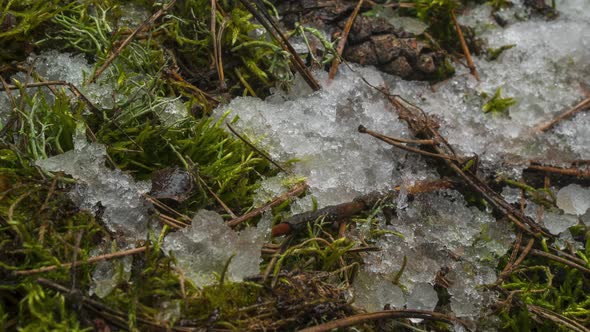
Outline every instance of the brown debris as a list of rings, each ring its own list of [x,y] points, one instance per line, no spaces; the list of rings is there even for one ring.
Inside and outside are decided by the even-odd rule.
[[[306,1],[285,1],[279,8],[284,17],[284,22],[289,26],[294,26],[296,22],[327,30],[334,30],[334,35],[341,36],[347,42],[342,55],[345,60],[365,65],[373,65],[385,72],[399,76],[405,79],[418,80],[438,80],[446,78],[438,76],[439,68],[445,65],[447,58],[444,52],[438,51],[427,41],[418,40],[414,35],[394,26],[382,18],[358,15],[350,28],[349,34],[345,34],[349,16],[359,1],[342,0],[336,1],[310,0]],[[371,8],[366,5],[362,5],[360,10]]]
[[[323,324],[300,330],[302,332],[326,332],[341,328],[349,327],[376,320],[393,319],[405,319],[414,318],[444,322],[450,324],[456,324],[461,325],[466,328],[467,332],[471,330],[466,323],[454,317],[432,311],[416,310],[407,310],[388,310],[369,313],[365,313],[359,314]]]
[[[342,54],[348,38],[351,29],[356,18],[363,3],[363,0],[359,0],[357,5],[354,10],[352,14],[346,22],[339,42],[337,48],[337,56],[332,63],[329,73],[330,80],[334,78],[336,73],[337,73],[338,67],[341,61],[340,58]]]
[[[346,220],[352,216],[372,207],[379,201],[396,197],[400,189],[399,186],[388,192],[374,192],[355,198],[353,201],[325,207],[316,211],[309,211],[294,215],[272,228],[272,236],[279,236],[305,229],[308,223],[320,220],[327,222],[334,222]],[[454,184],[448,181],[426,181],[417,183],[413,186],[407,189],[409,195],[449,188]]]
[[[177,167],[167,168],[156,171],[152,177],[152,189],[149,195],[157,199],[169,199],[178,202],[183,202],[188,198],[195,187],[194,184],[194,178],[190,173]]]
[[[583,100],[568,110],[558,115],[558,116],[546,123],[540,125],[535,129],[539,132],[545,132],[554,127],[558,123],[562,120],[567,119],[573,116],[577,113],[585,110],[590,108],[590,97]]]

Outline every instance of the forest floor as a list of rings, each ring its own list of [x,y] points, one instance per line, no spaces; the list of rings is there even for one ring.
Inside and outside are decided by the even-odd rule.
[[[56,0],[0,1],[0,331],[345,331],[590,331],[590,113],[590,3],[586,0],[491,0],[326,1],[206,0]]]

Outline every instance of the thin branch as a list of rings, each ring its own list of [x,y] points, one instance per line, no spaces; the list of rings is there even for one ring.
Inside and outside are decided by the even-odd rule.
[[[128,327],[129,323],[126,321],[127,313],[122,312],[114,309],[110,306],[82,295],[80,297],[76,297],[76,301],[80,301],[86,308],[106,318],[114,318],[118,321],[116,323],[124,329]],[[43,278],[38,278],[37,281],[42,286],[64,294],[80,293],[80,290],[71,290],[51,280]],[[140,317],[135,317],[140,324],[147,325],[162,331],[166,331],[170,330],[174,331],[185,332],[194,331],[190,328],[178,327],[169,327],[161,325],[157,323]]]
[[[454,317],[431,311],[417,310],[387,310],[375,312],[359,314],[308,328],[299,331],[302,332],[327,332],[335,329],[353,326],[371,321],[385,319],[416,318],[428,320],[441,321],[450,324],[459,324],[466,328],[468,331],[472,331],[466,324],[465,322]]]
[[[78,98],[79,98],[88,106],[91,111],[95,113],[99,111],[80,91],[76,86],[69,82],[65,81],[44,81],[40,82],[27,83],[21,87],[25,88],[41,87],[45,86],[48,87],[57,85],[60,86],[64,86],[68,87],[73,94]],[[21,88],[16,85],[5,85],[0,87],[0,91],[11,90],[17,90]]]
[[[199,181],[215,199],[229,215],[233,218],[238,218],[235,214],[223,200],[214,192],[202,178],[199,174],[196,174]]]
[[[531,254],[549,259],[563,264],[568,266],[579,270],[582,272],[590,275],[590,269],[587,268],[564,258],[536,249],[532,249]]]
[[[540,307],[535,305],[530,304],[526,306],[530,312],[534,313],[542,318],[550,320],[556,323],[566,327],[573,331],[580,332],[590,332],[590,329],[587,328],[574,320],[557,313],[545,308]]]
[[[338,69],[338,67],[341,61],[341,57],[347,41],[350,31],[363,3],[363,0],[359,0],[353,12],[347,21],[336,49],[338,55],[334,59],[331,65],[329,73],[329,78],[330,80],[334,79]]]
[[[228,123],[226,123],[226,125],[232,133],[251,148],[276,167],[282,171],[286,173],[289,173],[283,167],[276,162],[269,156],[265,153],[259,149],[252,143],[247,139],[240,134]]]
[[[147,19],[131,33],[129,35],[120,45],[107,59],[97,71],[93,74],[89,80],[90,83],[93,83],[116,58],[125,47],[130,43],[131,43],[138,33],[154,22],[171,8],[177,0],[172,0]]]
[[[466,159],[464,158],[455,157],[449,158],[449,155],[455,156],[454,149],[438,131],[439,124],[418,107],[405,100],[399,96],[390,94],[384,89],[376,89],[384,94],[395,108],[399,118],[407,123],[414,136],[428,138],[440,143],[432,146],[435,157],[448,156],[442,159],[461,179],[474,190],[480,193],[483,197],[488,202],[501,212],[518,227],[535,238],[542,236],[552,237],[552,235],[543,230],[533,219],[527,216],[507,202],[501,195],[496,192],[485,182],[480,179],[470,170],[465,170],[459,161]],[[381,139],[389,144],[399,147],[400,144],[386,139]],[[358,131],[364,132],[367,129],[361,126]],[[410,150],[405,145],[404,150]],[[418,153],[424,154],[421,149]]]
[[[285,36],[280,30],[270,15],[265,11],[264,6],[260,1],[255,0],[259,9],[258,11],[248,0],[239,0],[254,16],[280,45],[284,50],[291,54],[291,61],[295,68],[302,76],[306,82],[312,89],[313,91],[317,91],[321,89],[321,87],[307,68],[301,58],[294,49]]]
[[[133,255],[147,251],[147,246],[140,247],[116,252],[92,257],[86,260],[76,261],[72,263],[64,263],[35,269],[14,271],[14,274],[18,276],[32,275],[56,270],[60,268],[70,268],[81,265],[85,264],[89,264],[97,262],[126,256]]]
[[[454,11],[455,10],[451,11],[451,17],[455,26],[464,54],[468,63],[468,66],[470,70],[470,73],[475,77],[478,82],[480,79],[475,66],[468,47],[465,40],[460,26],[457,20]]]
[[[560,114],[552,120],[538,126],[535,128],[539,132],[545,132],[553,127],[559,122],[564,119],[566,119],[574,115],[578,112],[582,111],[590,107],[590,96],[568,110]]]
[[[427,156],[445,159],[451,160],[455,160],[457,159],[448,155],[434,153],[415,148],[407,146],[401,143],[399,139],[392,138],[388,136],[377,133],[368,129],[361,124],[358,128],[358,132],[368,134],[385,142],[389,144],[397,147],[403,150],[416,153]],[[424,140],[432,144],[433,144],[433,140]],[[420,141],[419,139],[415,141]]]
[[[496,281],[496,284],[499,284],[505,279],[512,274],[517,267],[523,262],[526,257],[530,252],[534,244],[534,238],[531,238],[527,244],[527,245],[522,251],[521,255],[517,258],[515,262],[511,264],[509,263],[504,269]],[[519,249],[520,251],[520,245],[513,253],[514,255],[514,252],[518,252]]]
[[[385,199],[396,197],[401,188],[399,186],[388,192],[375,192],[357,197],[352,201],[334,205],[327,206],[319,210],[305,212],[291,216],[282,222],[272,228],[272,236],[279,236],[304,229],[309,222],[313,222],[319,220],[330,222],[346,219],[366,209],[370,208],[378,202]],[[448,181],[425,181],[408,188],[408,194],[414,194],[424,192],[429,192],[452,187],[452,183]]]
[[[218,49],[216,29],[216,24],[217,0],[211,0],[210,19],[210,30],[213,47],[213,53],[214,63],[217,71],[218,77],[220,84],[223,84],[223,72],[221,67],[220,69],[220,64],[218,60]]]
[[[557,174],[577,177],[582,178],[590,178],[590,169],[566,168],[556,167],[552,166],[536,165],[531,165],[527,167],[527,170],[539,171]]]
[[[231,220],[227,223],[229,226],[234,227],[261,214],[265,211],[273,208],[281,204],[292,197],[298,196],[305,191],[308,187],[306,183],[299,183],[285,193],[275,198],[271,201],[263,206],[255,209],[239,217],[235,218]]]

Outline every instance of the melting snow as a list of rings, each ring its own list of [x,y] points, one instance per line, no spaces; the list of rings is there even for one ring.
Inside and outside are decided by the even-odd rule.
[[[590,159],[590,140],[588,114],[582,113],[570,121],[562,121],[555,130],[545,134],[535,134],[534,128],[584,99],[583,86],[590,84],[590,53],[586,51],[590,46],[590,12],[581,9],[588,5],[586,0],[557,1],[557,7],[561,14],[556,20],[548,21],[538,18],[515,23],[504,29],[492,24],[491,19],[484,15],[474,22],[481,24],[479,29],[485,31],[482,37],[487,39],[493,48],[515,43],[515,48],[507,50],[494,62],[475,57],[474,61],[482,80],[478,83],[465,68],[457,67],[457,75],[438,87],[434,93],[425,82],[408,82],[392,76],[385,76],[393,91],[411,100],[426,111],[442,119],[441,133],[464,155],[478,154],[488,167],[496,167],[506,161],[513,163],[523,162],[529,159],[541,159],[558,162],[570,159]],[[511,107],[507,116],[483,114],[482,107],[486,100],[479,95],[483,92],[493,93],[498,87],[502,87],[502,97],[514,97],[518,104]]]
[[[357,127],[362,123],[368,127],[396,137],[407,137],[407,127],[399,121],[381,95],[365,85],[356,73],[343,69],[337,79],[327,84],[327,73],[321,72],[314,73],[317,79],[323,82],[323,90],[310,94],[306,88],[295,86],[289,94],[278,92],[264,101],[251,97],[236,98],[228,105],[217,109],[214,114],[220,118],[226,111],[230,110],[241,119],[234,124],[236,128],[252,137],[267,136],[260,142],[273,159],[280,161],[299,159],[294,168],[295,173],[305,176],[313,194],[317,197],[320,206],[340,203],[351,200],[358,195],[372,191],[388,189],[394,185],[394,179],[402,175],[397,168],[403,163],[403,153],[366,135],[358,134]],[[380,73],[371,68],[357,68],[365,77],[377,85],[384,83]]]
[[[590,188],[585,188],[579,185],[575,184],[571,184],[560,189],[557,194],[557,206],[561,209],[566,213],[577,215],[581,215],[585,214],[590,207]]]
[[[180,267],[193,282],[196,286],[201,287],[212,284],[217,281],[213,273],[221,274],[225,265],[231,259],[227,274],[230,281],[241,281],[246,277],[258,274],[262,246],[270,234],[270,220],[262,219],[257,228],[251,227],[237,233],[227,226],[220,215],[215,212],[201,209],[194,217],[191,226],[167,235],[164,242],[163,248],[166,253],[171,252],[176,258]]]
[[[84,127],[79,126],[74,137],[75,149],[47,159],[37,161],[36,165],[49,172],[64,172],[78,181],[71,194],[72,199],[83,209],[98,213],[101,207],[105,209],[101,218],[110,231],[121,234],[132,240],[144,239],[147,235],[149,217],[148,212],[148,205],[142,196],[151,190],[151,182],[137,182],[129,175],[118,169],[112,170],[105,166],[105,162],[107,154],[105,146],[100,144],[87,142]]]

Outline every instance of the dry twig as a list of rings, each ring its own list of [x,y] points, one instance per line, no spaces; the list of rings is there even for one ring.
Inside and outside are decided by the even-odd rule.
[[[461,162],[467,158],[456,157],[454,150],[451,146],[438,131],[439,124],[424,112],[424,111],[408,102],[399,96],[390,94],[386,91],[382,89],[377,89],[387,97],[396,110],[399,118],[407,123],[410,129],[416,137],[424,137],[438,143],[430,147],[434,152],[432,156],[439,157],[468,185],[474,190],[480,193],[483,198],[504,214],[518,227],[532,236],[537,237],[543,235],[552,236],[546,232],[533,220],[507,202],[502,196],[497,193],[485,182],[480,179],[469,169],[464,169]],[[392,145],[399,147],[399,143],[384,139],[383,134],[376,137]],[[369,131],[361,125],[359,131],[368,133]],[[441,156],[449,156],[453,158],[444,158]],[[423,154],[427,151],[419,150]],[[409,150],[407,146],[404,146],[406,150]]]
[[[539,171],[563,175],[579,177],[580,178],[590,178],[590,169],[568,168],[564,168],[551,166],[537,165],[533,164],[528,166],[527,170]]]
[[[307,187],[308,187],[306,183],[299,183],[292,188],[287,192],[275,198],[270,202],[261,207],[255,209],[239,217],[230,220],[227,224],[232,227],[239,225],[239,224],[257,216],[261,214],[265,211],[281,204],[292,197],[295,197],[306,191]]]
[[[327,332],[335,329],[349,327],[371,321],[384,319],[415,318],[445,322],[449,324],[460,324],[468,330],[472,330],[466,325],[466,323],[454,317],[431,311],[417,310],[387,310],[375,312],[359,314],[308,328],[299,331],[302,332]]]
[[[334,59],[330,68],[329,75],[330,80],[334,79],[338,69],[338,67],[341,61],[341,57],[349,35],[350,31],[363,3],[363,0],[359,0],[353,12],[347,21],[344,28],[340,39],[336,49],[337,53],[336,57]]]
[[[394,197],[398,194],[400,187],[397,187],[393,190],[385,193],[379,192],[375,192],[355,198],[353,201],[325,207],[316,211],[309,211],[294,215],[272,228],[272,236],[279,236],[304,229],[308,223],[320,220],[330,222],[344,220],[366,209],[370,208],[378,202],[382,200]],[[425,181],[408,188],[408,194],[413,194],[432,191],[449,188],[453,185],[448,181]]]
[[[540,125],[535,129],[539,132],[544,132],[550,129],[554,126],[560,121],[568,118],[585,109],[590,108],[590,97],[588,97],[570,109],[560,114],[549,122]]]
[[[476,79],[478,82],[480,79],[475,66],[468,47],[465,40],[460,26],[457,20],[454,11],[455,10],[451,11],[451,16],[461,43],[462,48],[467,61],[470,72]]]
[[[258,10],[247,0],[239,0],[254,16],[280,45],[281,47],[291,55],[291,61],[295,68],[302,76],[306,82],[312,89],[313,91],[317,91],[321,89],[319,84],[305,65],[301,58],[294,49],[277,25],[264,8],[264,4],[257,0],[254,0],[260,10]]]
[[[97,262],[136,254],[144,252],[148,249],[145,245],[144,247],[133,248],[135,249],[124,250],[112,253],[92,257],[86,260],[77,261],[69,263],[64,263],[56,265],[48,266],[40,268],[28,270],[22,270],[14,271],[14,274],[20,276],[37,274],[56,270],[60,268],[70,268],[81,265],[93,263]]]
[[[536,249],[532,249],[530,253],[533,255],[547,258],[549,259],[563,264],[579,270],[584,273],[590,275],[590,269],[564,258]]]

